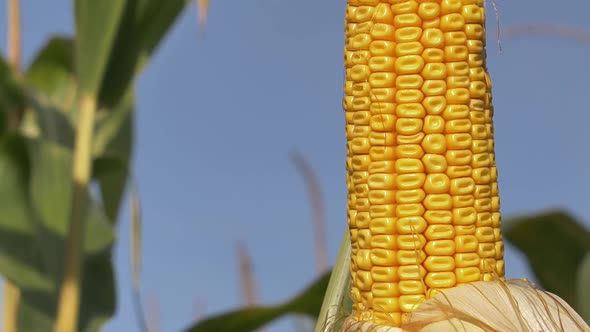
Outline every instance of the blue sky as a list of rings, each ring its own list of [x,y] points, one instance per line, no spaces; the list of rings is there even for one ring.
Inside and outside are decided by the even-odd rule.
[[[290,149],[298,149],[311,161],[322,182],[327,211],[329,259],[334,262],[346,219],[344,171],[345,146],[344,119],[341,102],[344,71],[342,57],[345,1],[325,0],[255,0],[247,1],[211,1],[206,34],[198,34],[194,5],[185,12],[138,81],[138,115],[135,166],[143,202],[144,234],[143,290],[146,298],[158,298],[161,310],[161,331],[177,331],[191,322],[198,302],[206,302],[207,314],[237,307],[240,303],[234,241],[245,240],[253,258],[261,300],[269,304],[288,299],[316,277],[309,207],[303,182],[288,158]],[[488,11],[488,64],[494,86],[496,149],[503,214],[507,216],[554,207],[565,207],[578,216],[590,221],[590,165],[588,91],[590,45],[552,38],[528,37],[502,39],[503,53],[499,52],[496,41],[494,15]],[[587,15],[590,4],[584,0],[538,1],[498,1],[502,27],[531,23],[569,24],[590,31]],[[71,0],[23,1],[25,64],[49,35],[72,33]],[[105,331],[137,331],[129,290],[130,270],[129,266],[128,219],[122,220],[115,258],[120,295],[118,312]],[[532,276],[520,254],[507,245],[507,275],[513,279]],[[293,331],[293,321],[276,322],[267,332]],[[0,25],[0,46],[5,47],[5,25]],[[5,17],[5,6],[0,6],[0,17]]]

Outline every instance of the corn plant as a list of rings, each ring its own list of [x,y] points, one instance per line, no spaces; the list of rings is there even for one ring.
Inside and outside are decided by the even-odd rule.
[[[2,173],[0,184],[0,221],[2,228],[0,271],[7,281],[4,303],[4,331],[97,331],[115,313],[116,297],[111,254],[120,207],[128,179],[133,148],[134,106],[134,77],[147,63],[150,56],[188,1],[115,0],[98,1],[74,0],[75,36],[54,36],[40,50],[30,66],[20,69],[20,8],[17,0],[10,0],[9,5],[9,61],[0,58],[0,169]],[[90,185],[98,188],[98,195],[91,192]]]

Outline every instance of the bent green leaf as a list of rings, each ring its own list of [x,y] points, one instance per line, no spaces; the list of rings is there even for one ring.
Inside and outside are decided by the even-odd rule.
[[[71,38],[54,36],[43,46],[29,67],[25,75],[26,82],[38,91],[43,92],[51,101],[55,105],[59,107],[59,109],[67,112],[72,110],[76,103],[77,91],[77,83],[75,75],[74,56],[74,43]]]
[[[315,318],[318,316],[324,295],[327,287],[331,272],[327,272],[320,277],[305,290],[291,300],[283,304],[274,306],[257,306],[233,311],[207,318],[197,323],[186,331],[189,332],[208,332],[212,331],[221,332],[250,332],[259,328],[275,320],[282,316],[290,314],[303,314]]]
[[[565,212],[558,210],[538,214],[513,218],[504,222],[503,235],[513,244],[525,254],[541,286],[550,292],[557,294],[577,310],[578,301],[575,287],[576,283],[576,274],[584,256],[590,249],[590,233],[573,217]]]

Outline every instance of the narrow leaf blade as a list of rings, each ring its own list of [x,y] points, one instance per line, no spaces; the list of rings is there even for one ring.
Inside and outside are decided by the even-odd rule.
[[[315,328],[315,332],[320,332],[328,325],[332,326],[337,330],[338,326],[333,326],[337,323],[339,316],[342,312],[348,312],[352,309],[349,295],[350,287],[350,254],[351,246],[349,229],[346,227],[339,251],[335,266],[331,275]]]
[[[76,26],[76,50],[75,54],[77,74],[81,90],[86,94],[96,96],[105,76],[106,68],[113,46],[126,1],[114,0],[75,0]]]
[[[590,325],[590,252],[588,252],[580,265],[577,275],[577,280],[576,287],[578,294],[578,310],[583,319]]]
[[[126,4],[120,27],[118,31],[113,51],[110,55],[105,77],[100,89],[99,100],[103,105],[112,106],[116,105],[124,95],[133,80],[135,74],[142,68],[188,3],[190,0],[128,0]]]

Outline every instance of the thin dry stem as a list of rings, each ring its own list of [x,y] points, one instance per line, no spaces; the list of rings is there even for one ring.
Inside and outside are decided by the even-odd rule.
[[[22,49],[21,44],[21,23],[20,0],[7,0],[7,20],[8,24],[7,31],[7,42],[8,62],[15,72],[19,73],[20,70]],[[23,110],[21,109],[16,109],[9,113],[8,120],[9,127],[12,129],[18,128]]]
[[[240,275],[242,294],[242,299],[246,307],[250,307],[258,304],[259,298],[258,291],[255,280],[252,260],[248,252],[247,247],[243,242],[237,240],[236,245]],[[258,332],[263,332],[262,328],[255,331]]]
[[[146,304],[147,310],[147,331],[152,332],[160,332],[160,317],[161,313],[160,306],[160,301],[156,295],[151,295],[149,299]]]
[[[521,37],[528,35],[538,35],[548,37],[548,36],[574,40],[580,43],[590,43],[590,32],[582,29],[566,25],[538,23],[530,23],[532,24],[518,25],[511,26],[503,30],[503,36],[508,39]]]
[[[132,180],[131,183],[131,218],[130,229],[131,257],[132,279],[132,286],[135,312],[139,330],[146,332],[150,331],[144,311],[140,285],[141,277],[141,211],[140,197],[136,182],[131,175]]]
[[[139,195],[135,182],[133,182],[131,198],[131,230],[130,234],[131,238],[131,253],[132,275],[133,288],[139,289],[140,285],[141,263],[141,211]]]
[[[12,65],[16,71],[20,68],[21,60],[21,25],[20,4],[20,0],[7,0],[8,9],[7,7],[8,17],[8,35],[7,39],[8,43],[8,62]]]
[[[246,246],[243,242],[239,241],[236,244],[236,251],[238,258],[239,270],[241,283],[242,295],[242,300],[246,306],[252,306],[258,303],[258,293],[255,281],[253,270],[253,266],[252,261]]]
[[[197,13],[197,17],[199,28],[202,31],[206,26],[207,22],[208,4],[208,0],[196,0]]]
[[[322,273],[328,269],[327,256],[327,244],[325,230],[325,225],[326,223],[324,203],[319,180],[314,171],[311,165],[303,155],[297,151],[291,151],[290,157],[296,168],[303,178],[308,192],[308,196],[312,211],[312,219],[314,230],[314,237],[316,257],[316,268],[318,273]]]

